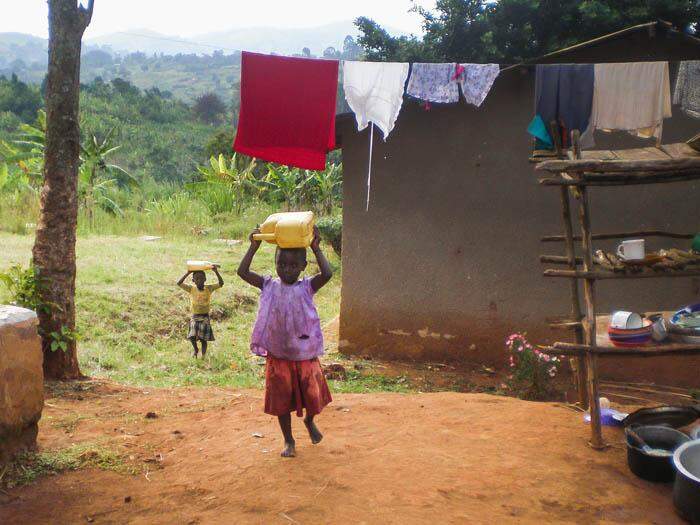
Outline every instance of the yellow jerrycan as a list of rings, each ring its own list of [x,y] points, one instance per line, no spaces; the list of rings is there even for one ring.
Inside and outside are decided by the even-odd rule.
[[[280,248],[305,248],[309,247],[313,239],[315,222],[314,213],[310,211],[308,212],[295,212],[277,213],[270,215],[260,227],[260,233],[253,236],[254,240],[259,241],[265,241],[273,244],[277,244]]]

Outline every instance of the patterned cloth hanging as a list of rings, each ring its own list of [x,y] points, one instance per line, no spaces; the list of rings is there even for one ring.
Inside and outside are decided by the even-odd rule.
[[[411,72],[406,92],[407,95],[420,100],[431,103],[455,103],[459,101],[459,89],[457,80],[455,77],[455,63],[414,63],[411,68]]]
[[[457,70],[458,77],[466,102],[478,107],[483,103],[491,89],[495,80],[499,74],[500,68],[498,64],[459,64],[461,71]]]
[[[683,111],[687,114],[695,118],[700,118],[700,61],[683,61],[680,64],[674,92],[673,103],[680,105]]]

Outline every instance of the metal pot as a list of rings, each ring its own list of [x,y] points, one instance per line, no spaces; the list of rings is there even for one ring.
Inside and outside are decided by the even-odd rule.
[[[680,446],[691,439],[685,434],[672,428],[664,426],[634,426],[626,428],[627,455],[628,465],[631,471],[640,478],[654,482],[673,482],[675,475],[675,471],[672,459],[674,451]],[[655,451],[664,450],[664,454],[658,455],[642,448],[646,445]],[[643,442],[638,442],[637,437]]]
[[[673,463],[677,471],[674,485],[673,494],[674,504],[681,516],[695,525],[700,524],[700,440],[694,440],[684,444],[676,450],[673,456]]]
[[[628,415],[622,422],[625,427],[633,425],[666,425],[676,428],[683,427],[692,423],[700,417],[700,404],[693,406],[662,406],[651,408],[646,408],[640,409]]]

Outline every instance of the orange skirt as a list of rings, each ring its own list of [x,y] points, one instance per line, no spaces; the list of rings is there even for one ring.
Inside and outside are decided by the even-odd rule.
[[[295,411],[298,417],[303,417],[303,408],[308,416],[318,415],[332,400],[331,394],[317,358],[303,361],[293,361],[278,359],[268,355],[267,359],[266,370],[265,413],[275,416],[285,415]]]

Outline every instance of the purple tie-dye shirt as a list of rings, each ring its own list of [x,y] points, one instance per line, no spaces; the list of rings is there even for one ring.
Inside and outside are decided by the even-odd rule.
[[[294,361],[310,360],[323,355],[324,347],[320,321],[313,299],[314,292],[311,285],[311,279],[305,278],[291,285],[287,285],[280,280],[267,276],[264,280],[257,319],[253,331],[251,342],[251,351],[258,356],[270,355],[276,358]]]

